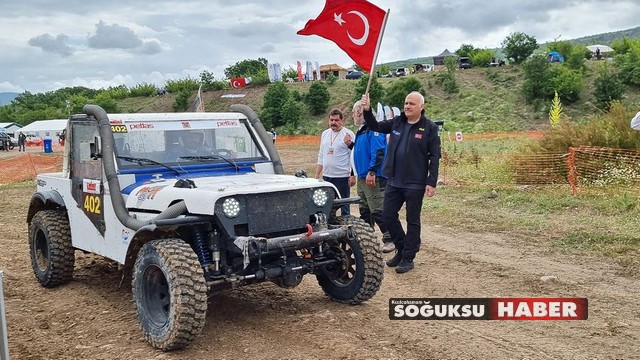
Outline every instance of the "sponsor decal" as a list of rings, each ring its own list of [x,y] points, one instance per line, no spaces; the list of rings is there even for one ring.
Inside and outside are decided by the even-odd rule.
[[[416,139],[422,139],[422,136],[424,136],[420,133],[416,133],[415,136]]]
[[[239,122],[234,120],[227,120],[223,121],[216,121],[216,126],[219,127],[237,127],[239,126]]]
[[[390,298],[389,303],[389,319],[394,320],[588,320],[588,300],[584,298]]]
[[[143,122],[139,123],[129,124],[129,130],[135,130],[154,129],[155,127],[156,126],[152,123],[144,123]]]
[[[191,128],[191,125],[189,121],[182,121],[181,123],[183,128]]]
[[[141,188],[137,191],[135,195],[137,199],[137,205],[139,206],[145,201],[149,199],[154,199],[158,192],[167,186],[165,185],[161,186],[145,186]]]
[[[123,228],[121,232],[121,238],[122,242],[128,242],[130,239],[130,232],[128,229],[124,228]]]
[[[100,180],[88,179],[83,179],[83,191],[84,193],[93,194],[100,194],[101,192],[101,182]]]
[[[393,135],[400,136],[401,133],[399,131],[395,130],[393,130],[392,133]]]
[[[46,186],[47,182],[44,180],[38,179],[37,182],[37,186],[42,187]]]
[[[124,124],[124,121],[122,120],[116,119],[112,119],[114,120],[110,120],[110,124]]]

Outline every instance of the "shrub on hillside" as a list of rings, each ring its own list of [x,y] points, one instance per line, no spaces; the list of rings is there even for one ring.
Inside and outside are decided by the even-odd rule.
[[[308,107],[312,115],[319,115],[323,114],[326,110],[329,103],[330,97],[329,91],[326,86],[323,82],[316,81],[311,84],[308,93],[304,95],[304,100]]]
[[[568,102],[574,102],[578,100],[583,87],[583,76],[579,71],[570,69],[561,65],[551,66],[549,73],[549,81],[545,95],[545,98],[552,98],[555,91],[557,91],[562,100]]]
[[[130,96],[133,97],[154,96],[156,95],[158,90],[157,89],[155,85],[147,83],[140,83],[130,88]]]
[[[173,105],[173,109],[175,112],[179,112],[186,111],[189,107],[189,99],[191,95],[192,91],[183,90],[183,91],[178,92],[175,101]]]
[[[130,92],[126,85],[120,85],[118,86],[113,86],[108,88],[108,89],[101,92],[107,94],[111,99],[115,99],[119,100],[127,98],[130,96]]]
[[[413,91],[417,91],[424,95],[425,95],[425,91],[422,86],[420,82],[414,77],[405,77],[393,83],[386,91],[387,94],[385,100],[385,104],[401,108],[403,107],[405,99],[408,94]]]
[[[372,107],[379,102],[383,100],[385,93],[385,89],[383,85],[379,83],[376,75],[373,75],[369,92],[370,102],[372,105]],[[355,102],[361,100],[362,96],[365,92],[369,79],[370,74],[364,74],[358,81],[355,87],[355,94],[353,100]]]
[[[282,112],[283,106],[286,101],[289,97],[289,93],[284,83],[282,82],[276,82],[269,85],[265,94],[260,116],[261,121],[264,122],[266,127],[281,127],[284,123]]]
[[[534,103],[536,100],[545,99],[548,93],[548,83],[550,76],[550,66],[548,61],[544,55],[534,55],[523,64],[524,74],[524,79],[522,89],[525,100],[529,103]]]
[[[609,110],[613,101],[621,100],[623,97],[625,92],[625,88],[621,81],[619,80],[618,75],[612,67],[606,62],[604,62],[599,68],[594,83],[594,90],[593,94],[596,100],[596,106],[600,109],[605,110]]]
[[[175,80],[167,80],[165,87],[165,90],[171,93],[177,94],[184,91],[189,92],[193,92],[198,90],[200,85],[199,81],[188,76],[187,78]]]

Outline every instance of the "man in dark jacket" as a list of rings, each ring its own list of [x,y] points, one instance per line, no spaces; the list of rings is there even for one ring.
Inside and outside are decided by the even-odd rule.
[[[405,98],[404,112],[390,120],[377,122],[371,110],[368,93],[362,97],[364,119],[368,127],[374,131],[390,134],[386,157],[383,164],[383,174],[388,180],[384,195],[383,220],[388,229],[397,251],[393,258],[386,261],[387,266],[392,267],[400,274],[414,269],[414,259],[420,247],[421,221],[420,216],[424,195],[430,197],[435,196],[441,150],[437,125],[424,116],[424,98],[419,92],[412,92]],[[398,214],[403,204],[406,204],[407,232],[403,230]]]

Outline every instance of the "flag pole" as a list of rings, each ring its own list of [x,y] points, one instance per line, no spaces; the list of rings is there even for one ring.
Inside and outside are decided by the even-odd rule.
[[[381,43],[384,33],[386,26],[387,21],[390,11],[390,9],[388,9],[383,20],[383,23],[381,31],[376,45],[376,49],[375,50],[371,68],[367,85],[365,92],[365,94],[368,94],[372,81],[374,71],[377,58],[380,48]]]

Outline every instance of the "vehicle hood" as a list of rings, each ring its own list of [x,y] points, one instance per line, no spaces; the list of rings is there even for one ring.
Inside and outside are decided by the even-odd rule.
[[[177,200],[184,200],[190,214],[214,214],[214,203],[219,199],[232,195],[266,193],[312,188],[327,187],[333,188],[335,193],[339,193],[331,183],[312,178],[301,178],[289,175],[247,173],[239,175],[212,177],[201,177],[189,178],[195,183],[195,188],[179,188],[174,186],[178,179],[172,179],[147,182],[133,189],[126,199],[126,207],[131,210],[150,210],[161,211],[165,209]]]

